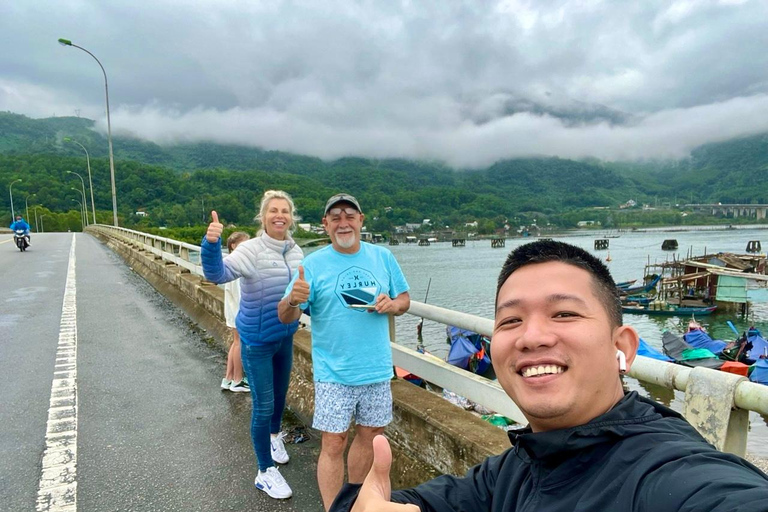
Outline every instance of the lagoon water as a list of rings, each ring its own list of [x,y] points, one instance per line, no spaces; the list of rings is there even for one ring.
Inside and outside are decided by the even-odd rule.
[[[529,238],[507,239],[505,248],[491,248],[489,240],[468,241],[465,248],[454,247],[448,242],[421,247],[414,244],[403,244],[389,247],[397,258],[410,284],[412,299],[423,302],[429,285],[427,303],[492,319],[497,275],[508,253],[516,247],[533,240]],[[552,235],[552,238],[582,247],[604,260],[610,252],[612,261],[606,263],[617,282],[633,279],[642,279],[645,265],[693,255],[718,252],[744,253],[749,240],[758,240],[768,248],[768,229],[707,230],[676,232],[659,229],[624,233],[617,238],[610,238],[610,250],[594,251],[593,246],[595,238],[602,238],[605,233],[593,232],[588,234]],[[719,313],[699,319],[715,339],[732,340],[735,336],[726,323],[729,319],[741,332],[751,325],[758,327],[764,334],[768,334],[768,304],[752,307],[748,318],[726,313]],[[625,323],[635,326],[643,339],[653,346],[661,349],[661,333],[666,329],[681,334],[684,330],[689,318],[667,317],[651,317],[644,315],[625,315]],[[752,412],[748,449],[754,455],[768,457],[768,420]],[[435,356],[444,357],[448,350],[444,325],[425,319],[423,333],[424,347]],[[629,387],[681,411],[683,407],[683,393],[642,384],[628,377]],[[417,342],[416,327],[419,319],[409,315],[397,318],[397,342],[403,345],[415,348]],[[664,239],[677,239],[680,249],[674,252],[662,251],[661,246]]]

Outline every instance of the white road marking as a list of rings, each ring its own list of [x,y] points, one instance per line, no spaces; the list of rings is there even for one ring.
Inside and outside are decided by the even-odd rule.
[[[14,239],[6,239],[8,240],[0,241],[0,244],[8,243],[9,242],[13,240]]]
[[[46,433],[46,444],[42,460],[42,469],[37,498],[36,511],[77,511],[77,487],[76,474],[77,452],[77,411],[78,411],[76,370],[77,342],[75,260],[75,237],[73,233],[70,252],[61,319],[56,361],[52,386]]]

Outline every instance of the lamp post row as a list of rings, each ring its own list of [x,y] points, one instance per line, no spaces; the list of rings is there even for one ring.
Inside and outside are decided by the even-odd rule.
[[[108,85],[107,75],[103,66],[96,56],[86,49],[71,42],[71,40],[60,38],[57,41],[64,46],[69,46],[77,48],[89,54],[98,64],[104,74],[106,102],[106,113],[108,129],[108,136],[110,171],[113,209],[113,224],[116,228],[118,225],[117,206],[116,193],[115,176],[113,150],[111,132],[111,123],[109,106]]]
[[[111,187],[113,208],[113,225],[118,226],[116,191],[113,150],[111,132],[111,122],[109,106],[108,83],[106,72],[103,66],[96,56],[86,49],[73,43],[69,40],[61,38],[57,41],[64,46],[69,46],[77,48],[89,54],[97,63],[101,69],[104,76],[105,86],[106,110],[107,121]],[[88,151],[83,145],[75,141],[70,141],[77,144],[85,151],[86,155],[90,189],[93,223],[96,224],[95,206],[92,181]],[[83,226],[87,225],[88,221],[87,216],[87,203],[83,178],[77,173],[68,170],[67,173],[75,174],[81,179],[83,201],[81,204],[81,212],[83,215]],[[15,212],[13,204],[12,185],[23,180],[20,178],[12,181],[9,185],[9,192],[11,207],[12,220],[15,219]],[[27,199],[25,201],[27,218],[29,218]],[[42,222],[44,215],[39,219]]]

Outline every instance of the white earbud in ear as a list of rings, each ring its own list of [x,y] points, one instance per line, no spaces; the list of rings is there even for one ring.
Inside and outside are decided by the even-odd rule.
[[[626,356],[623,351],[619,350],[617,350],[617,354],[616,355],[619,365],[619,369],[620,373],[626,373],[627,369],[626,362]]]

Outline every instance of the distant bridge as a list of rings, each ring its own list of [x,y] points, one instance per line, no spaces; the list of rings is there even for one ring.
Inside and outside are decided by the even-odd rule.
[[[766,219],[766,213],[768,210],[768,205],[764,204],[727,204],[717,203],[715,204],[686,204],[685,207],[693,210],[702,211],[709,211],[712,215],[721,214],[725,216],[734,218],[745,217],[754,218],[758,220]]]

